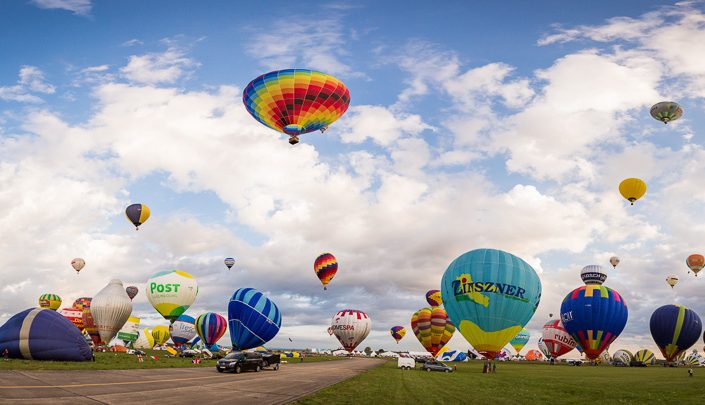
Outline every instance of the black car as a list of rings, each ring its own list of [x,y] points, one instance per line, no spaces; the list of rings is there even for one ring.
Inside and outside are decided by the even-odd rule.
[[[453,371],[453,368],[450,367],[443,363],[433,360],[429,360],[424,363],[421,368],[426,371],[440,371],[448,373]]]
[[[240,373],[241,371],[252,370],[258,372],[266,367],[272,366],[276,371],[279,367],[279,355],[255,352],[243,352],[237,351],[230,353],[222,359],[218,360],[216,364],[216,368],[218,372],[231,371],[235,373]]]

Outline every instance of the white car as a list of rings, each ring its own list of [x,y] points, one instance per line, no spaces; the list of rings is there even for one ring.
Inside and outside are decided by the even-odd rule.
[[[407,370],[416,368],[415,367],[415,360],[414,358],[406,357],[399,357],[398,360],[398,367],[402,369],[407,369]]]

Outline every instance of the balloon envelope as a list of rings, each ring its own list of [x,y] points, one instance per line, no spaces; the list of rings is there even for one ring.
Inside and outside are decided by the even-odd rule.
[[[124,341],[126,344],[130,342],[134,342],[138,338],[140,322],[140,318],[136,317],[130,316],[121,329],[117,332],[117,338]]]
[[[633,205],[635,201],[641,198],[646,193],[647,189],[647,185],[643,180],[636,178],[629,178],[622,181],[619,186],[619,190],[621,195],[626,199]]]
[[[641,349],[634,354],[634,361],[640,362],[645,364],[646,365],[651,365],[655,363],[655,356],[653,352],[647,349]]]
[[[128,219],[135,226],[137,230],[140,225],[144,223],[150,216],[150,209],[146,204],[132,204],[127,207],[125,212]]]
[[[128,296],[131,300],[137,295],[139,290],[138,289],[136,286],[129,286],[127,287],[126,288],[126,292]]]
[[[54,311],[40,308],[30,308],[11,317],[5,324],[0,327],[0,354],[8,349],[9,357],[33,360],[78,361],[92,360],[92,352],[79,330],[66,318]]]
[[[440,307],[423,308],[412,315],[411,322],[412,329],[415,335],[424,348],[435,357],[440,352],[450,339],[455,331],[455,327],[444,309]]]
[[[698,254],[692,254],[686,258],[686,264],[690,270],[694,272],[696,276],[699,271],[705,266],[705,256]]]
[[[134,341],[133,346],[136,349],[152,349],[155,345],[155,341],[149,329],[146,328],[138,332],[138,338]]]
[[[257,290],[252,288],[242,288],[234,291],[228,306],[228,325],[230,329],[230,335],[233,348],[244,350],[263,345],[276,336],[281,326],[281,314],[276,304]]]
[[[70,321],[77,327],[79,331],[82,331],[84,326],[83,323],[82,311],[74,308],[64,308],[57,312],[63,316]]]
[[[50,309],[55,311],[61,306],[62,300],[58,295],[54,294],[42,294],[38,300],[38,307],[45,309]]]
[[[683,109],[678,103],[674,102],[667,101],[665,102],[660,102],[652,106],[650,110],[650,114],[653,118],[662,122],[665,124],[672,121],[679,119],[683,114]]]
[[[612,357],[614,362],[618,362],[625,365],[629,365],[630,363],[633,359],[633,357],[632,353],[627,350],[622,349],[617,351],[616,351]]]
[[[170,338],[169,331],[169,326],[160,325],[153,328],[151,332],[153,338],[156,345],[161,346],[165,344]]]
[[[132,311],[132,303],[126,293],[123,285],[121,281],[117,279],[113,279],[100,291],[94,296],[91,302],[90,310],[101,340],[105,344],[109,344],[129,318]]]
[[[187,310],[194,301],[198,292],[198,285],[195,278],[190,274],[184,271],[178,270],[171,270],[157,273],[151,276],[147,283],[147,297],[149,302],[163,317],[171,322],[175,320]]]
[[[547,346],[542,337],[540,337],[538,341],[538,347],[542,354],[547,358],[551,356],[551,353]]]
[[[228,267],[226,268],[231,269],[232,267],[235,263],[235,259],[231,257],[229,257],[224,259],[224,264]]]
[[[667,284],[671,286],[672,288],[679,283],[679,279],[678,277],[674,275],[671,275],[666,278],[666,280]]]
[[[442,306],[443,304],[442,300],[441,291],[439,290],[430,290],[428,291],[427,291],[425,296],[428,303],[431,307],[435,307]]]
[[[406,329],[402,326],[395,326],[390,329],[391,336],[395,339],[397,343],[404,337],[406,333]]]
[[[557,358],[573,350],[576,346],[576,342],[566,330],[562,323],[558,318],[547,322],[542,329],[542,334],[543,342],[546,346],[549,353],[550,353],[550,357]]]
[[[518,354],[528,342],[530,338],[530,334],[527,329],[523,328],[510,342],[510,344]]]
[[[620,259],[616,256],[612,256],[609,261],[610,261],[610,263],[613,267],[614,269],[620,263]]]
[[[532,267],[522,259],[509,253],[493,249],[478,249],[463,254],[451,263],[442,278],[441,290],[445,308],[454,324],[470,344],[485,357],[494,358],[511,339],[523,328],[533,315],[539,303],[541,294],[541,281]]]
[[[227,327],[227,323],[225,318],[217,313],[208,312],[198,316],[195,321],[195,328],[197,333],[200,338],[207,346],[211,346],[217,342],[224,334]]]
[[[526,355],[525,358],[527,361],[531,361],[540,360],[544,357],[542,353],[540,351],[536,350],[529,350]]]
[[[319,255],[314,262],[314,271],[316,275],[324,286],[324,289],[326,289],[327,284],[331,281],[337,272],[338,267],[338,263],[336,258],[330,253],[324,253]]]
[[[586,285],[599,285],[603,284],[607,277],[607,275],[603,270],[602,266],[598,265],[589,265],[584,267],[581,271],[581,278]]]
[[[365,312],[359,310],[349,309],[340,310],[332,319],[331,326],[333,333],[347,352],[351,352],[369,335],[371,328],[371,320]]]
[[[626,303],[621,295],[616,291],[602,285],[587,285],[578,288],[569,293],[564,299],[561,306],[561,320],[565,328],[575,341],[583,348],[584,352],[589,359],[596,359],[619,335],[626,325],[628,314]]]
[[[195,319],[189,315],[183,314],[176,319],[169,327],[169,332],[172,340],[177,347],[185,344],[197,335],[195,328]]]
[[[74,258],[71,262],[71,264],[74,269],[77,273],[80,272],[85,265],[85,260],[81,258]]]
[[[702,330],[702,323],[700,317],[692,310],[680,305],[664,305],[655,310],[650,319],[650,328],[652,336],[655,342],[668,362],[672,362],[677,356],[695,344],[699,338]]]

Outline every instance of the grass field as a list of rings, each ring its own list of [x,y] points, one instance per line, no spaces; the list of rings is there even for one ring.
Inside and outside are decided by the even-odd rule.
[[[670,368],[658,367],[638,368],[603,366],[598,367],[538,364],[532,363],[497,363],[497,374],[482,374],[482,362],[458,363],[456,373],[424,372],[419,369],[403,371],[396,368],[396,362],[389,361],[381,366],[343,382],[336,384],[300,401],[301,404],[348,404],[359,403],[418,404],[517,404],[540,403],[630,403],[653,404],[658,403],[705,404],[705,368],[695,368],[693,378],[688,376],[687,368]]]
[[[167,357],[165,351],[154,351],[146,350],[147,354],[157,356],[159,360],[154,360],[144,355],[144,363],[139,363],[136,356],[123,353],[95,353],[96,361],[80,362],[40,361],[31,360],[11,359],[7,361],[0,359],[0,371],[13,370],[92,370],[119,369],[160,368],[195,367],[215,367],[216,360],[204,360],[199,364],[192,364],[192,358]],[[304,357],[304,362],[310,362],[338,360],[342,358],[331,356]],[[298,363],[301,359],[287,359],[289,363]]]

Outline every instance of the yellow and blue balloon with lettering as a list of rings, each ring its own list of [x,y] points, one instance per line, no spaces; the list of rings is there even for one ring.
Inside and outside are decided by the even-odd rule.
[[[700,337],[702,329],[702,323],[700,318],[693,310],[689,309],[682,305],[664,305],[655,310],[650,319],[650,330],[653,338],[666,360],[671,362],[697,342]]]
[[[406,329],[402,326],[395,326],[390,329],[391,336],[395,339],[397,343],[404,337],[406,333]]]
[[[132,204],[127,207],[125,212],[128,219],[136,228],[138,230],[140,225],[147,221],[150,216],[150,208],[145,204],[139,204]]]
[[[189,308],[196,298],[198,291],[198,285],[196,279],[190,274],[181,270],[171,270],[157,273],[148,278],[146,294],[149,302],[161,315],[172,323]]]
[[[523,348],[528,342],[530,338],[530,332],[524,328],[510,341],[510,344],[516,351],[518,355]]]
[[[465,338],[479,353],[488,358],[495,358],[507,343],[519,333],[532,317],[539,303],[541,295],[541,282],[536,272],[530,265],[520,258],[504,251],[493,249],[476,249],[463,254],[454,260],[449,266],[442,277],[441,288],[444,306],[453,322]]]
[[[567,294],[561,305],[561,320],[565,328],[572,337],[582,348],[587,358],[593,360],[599,357],[602,352],[613,343],[623,330],[628,318],[628,311],[626,303],[622,296],[616,291],[601,285],[587,285],[578,288]]]

